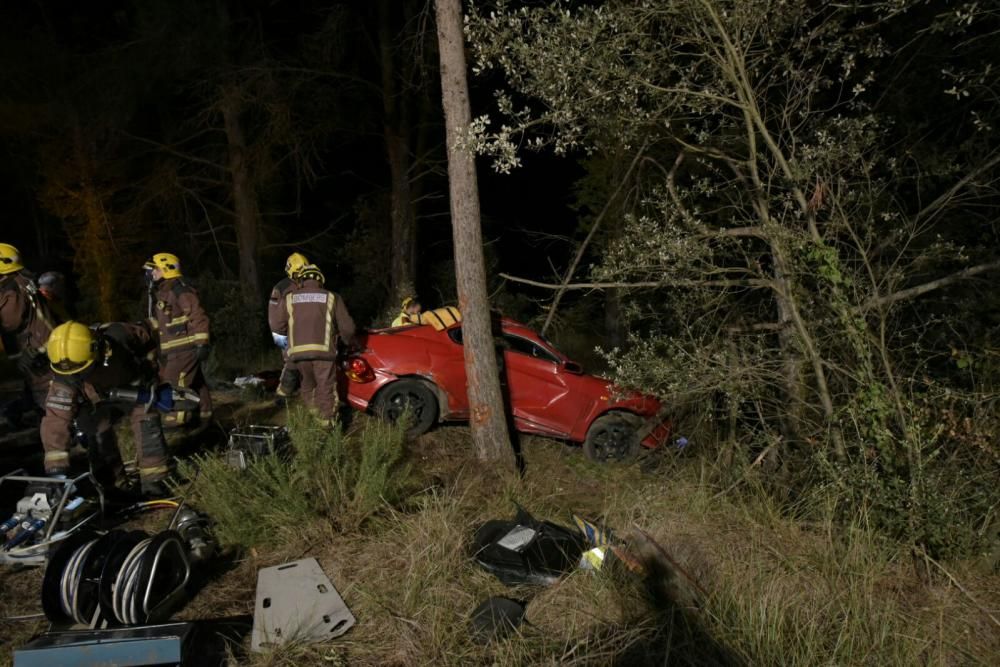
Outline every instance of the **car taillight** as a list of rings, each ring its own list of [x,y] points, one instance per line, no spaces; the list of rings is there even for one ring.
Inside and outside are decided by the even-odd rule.
[[[365,383],[373,381],[375,378],[374,372],[368,363],[363,358],[355,357],[348,360],[345,371],[345,373],[350,380],[357,383]]]

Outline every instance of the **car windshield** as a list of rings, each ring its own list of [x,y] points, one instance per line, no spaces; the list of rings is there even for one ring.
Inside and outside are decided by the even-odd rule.
[[[501,338],[497,338],[497,344],[504,349],[558,364],[562,362],[562,356],[550,342],[539,334],[535,334],[547,345],[543,346],[527,338],[505,331]],[[455,327],[448,331],[449,338],[457,344],[463,344],[462,327]]]

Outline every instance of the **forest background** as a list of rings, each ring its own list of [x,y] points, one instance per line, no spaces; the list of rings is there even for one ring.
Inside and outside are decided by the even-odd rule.
[[[492,305],[539,328],[587,366],[668,400],[693,452],[712,462],[718,485],[740,484],[751,466],[777,502],[788,507],[819,500],[845,520],[862,514],[882,533],[932,557],[998,559],[998,392],[998,233],[1000,10],[993,3],[901,0],[843,4],[797,0],[648,0],[640,2],[476,2],[466,4],[473,115],[466,148],[478,153]],[[156,250],[179,253],[214,317],[217,376],[274,363],[262,306],[293,248],[317,261],[363,325],[385,324],[403,295],[416,291],[428,305],[449,303],[455,294],[433,7],[424,2],[119,0],[22,4],[2,8],[0,104],[5,240],[19,246],[33,270],[59,269],[71,276],[71,306],[85,322],[135,318],[142,313],[141,263]]]

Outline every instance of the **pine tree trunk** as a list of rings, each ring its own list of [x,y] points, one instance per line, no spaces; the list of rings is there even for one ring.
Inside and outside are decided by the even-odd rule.
[[[259,306],[262,297],[260,280],[257,264],[259,248],[259,232],[260,218],[256,192],[246,157],[247,149],[241,121],[242,105],[238,88],[232,87],[224,91],[221,106],[228,145],[228,164],[230,173],[233,204],[236,216],[236,231],[241,292],[244,303],[250,306]]]
[[[379,0],[379,41],[381,65],[383,108],[383,132],[391,178],[391,251],[390,272],[392,295],[398,302],[414,289],[415,278],[414,247],[414,219],[409,175],[410,165],[408,109],[405,96],[410,93],[400,91],[397,81],[397,64],[393,53],[392,12],[388,0]]]
[[[450,201],[458,297],[463,316],[463,342],[472,435],[481,461],[501,461],[513,468],[514,457],[506,422],[491,324],[485,272],[477,181],[474,157],[460,141],[471,123],[465,56],[461,0],[435,0],[440,57],[443,105],[446,123]]]

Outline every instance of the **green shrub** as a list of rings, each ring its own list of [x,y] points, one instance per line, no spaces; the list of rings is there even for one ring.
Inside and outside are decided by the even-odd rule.
[[[409,468],[404,463],[404,438],[402,429],[374,420],[368,421],[358,433],[346,436],[338,429],[329,429],[302,409],[290,412],[289,424],[292,435],[291,453],[267,455],[253,459],[245,471],[231,469],[219,455],[204,455],[180,464],[182,474],[190,478],[196,477],[194,492],[198,505],[214,519],[219,539],[224,543],[248,546],[283,543],[301,535],[303,525],[319,518],[344,531],[358,530],[387,503],[395,503],[403,496],[409,476]]]

